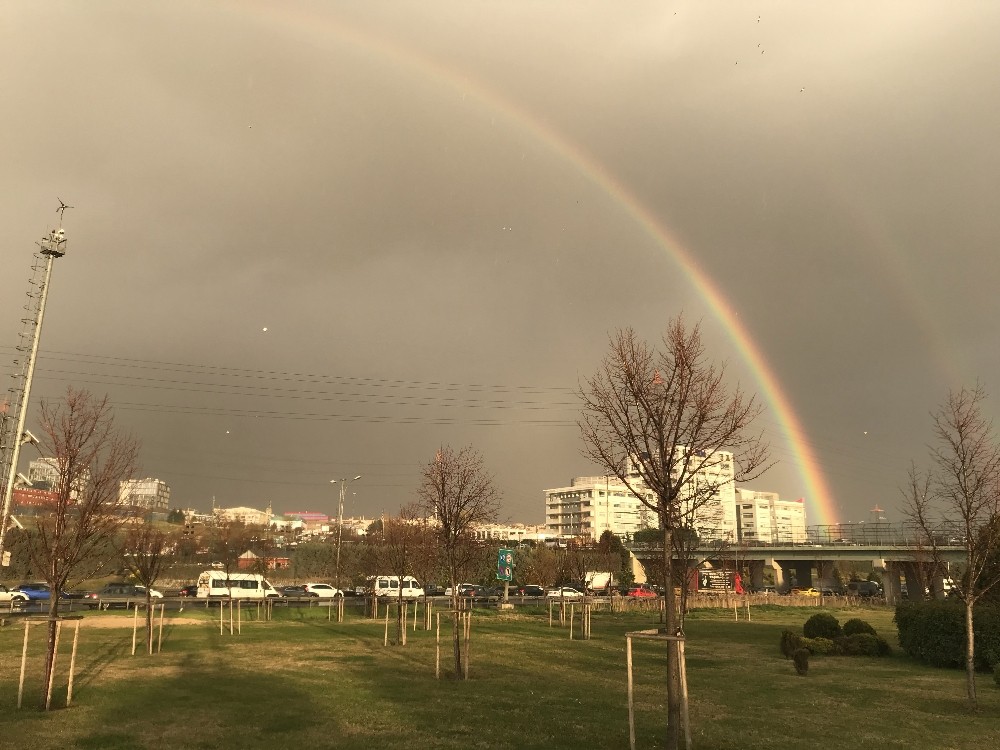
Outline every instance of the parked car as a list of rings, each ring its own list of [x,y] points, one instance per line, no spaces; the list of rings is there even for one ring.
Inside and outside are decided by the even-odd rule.
[[[583,598],[584,594],[576,589],[571,587],[562,587],[553,589],[546,592],[546,598],[552,598],[571,599]]]
[[[467,589],[474,588],[476,584],[466,583],[460,583],[458,586],[458,595],[462,596],[466,595],[464,593]],[[444,596],[452,596],[453,592],[451,586],[449,586],[445,589]]]
[[[27,602],[29,599],[28,595],[23,592],[16,590],[9,590],[6,586],[0,585],[0,603],[14,603],[15,605]]]
[[[431,583],[424,585],[425,594],[430,597],[433,596],[442,596],[446,595],[447,589],[440,585]]]
[[[196,597],[198,588],[197,584],[190,584],[181,588],[177,594],[181,597]]]
[[[634,586],[628,589],[626,595],[630,597],[643,598],[654,598],[658,595],[653,589],[645,585],[641,585],[637,586]]]
[[[302,585],[288,585],[278,589],[279,594],[283,597],[297,597],[318,596],[308,592]]]
[[[794,596],[802,596],[819,597],[821,594],[817,589],[809,587],[811,588],[792,588],[790,593]]]
[[[331,598],[343,596],[343,592],[329,584],[323,583],[305,583],[303,586],[308,595],[323,598]]]
[[[146,589],[129,583],[109,583],[97,592],[93,592],[83,595],[91,609],[109,609],[115,607],[126,607],[146,601]]]
[[[522,585],[510,588],[510,596],[543,597],[545,596],[545,589],[538,585],[530,585]]]
[[[483,588],[477,598],[479,601],[498,601],[503,599],[504,593],[504,588],[502,585],[498,585],[486,588]]]
[[[481,599],[485,600],[486,596],[486,588],[478,585],[471,585],[464,588],[460,587],[459,597],[464,598],[469,598],[475,600]]]

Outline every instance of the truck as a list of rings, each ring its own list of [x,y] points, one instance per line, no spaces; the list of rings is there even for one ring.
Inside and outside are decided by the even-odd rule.
[[[618,585],[619,581],[616,578],[613,573],[606,571],[589,571],[585,573],[584,581],[587,589],[591,591],[609,591]]]
[[[234,598],[245,599],[261,599],[269,597],[279,597],[280,595],[266,579],[260,574],[237,572],[227,573],[223,570],[214,569],[205,571],[199,575],[197,583],[197,598],[204,599]]]
[[[872,581],[849,581],[846,587],[848,596],[867,597],[878,597],[882,595],[882,590],[880,584]]]

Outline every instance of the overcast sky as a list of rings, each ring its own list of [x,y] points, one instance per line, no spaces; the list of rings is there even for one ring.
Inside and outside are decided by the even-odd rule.
[[[543,522],[544,490],[599,471],[581,457],[575,388],[600,363],[610,330],[630,325],[652,340],[676,314],[701,322],[712,359],[726,360],[733,382],[759,392],[760,375],[704,291],[707,283],[731,305],[798,419],[843,521],[868,520],[876,503],[897,521],[908,462],[925,460],[933,411],[952,389],[982,381],[998,408],[998,235],[1000,5],[993,3],[340,2],[9,2],[0,5],[0,252],[4,281],[0,309],[0,356],[11,362],[36,240],[58,223],[57,196],[66,202],[67,255],[55,263],[32,402],[61,394],[68,383],[110,395],[120,419],[143,441],[143,472],[169,482],[176,507],[248,506],[337,512],[334,479],[362,474],[348,494],[347,515],[392,512],[413,499],[420,469],[441,444],[477,446],[504,495],[504,521]],[[762,421],[779,464],[752,487],[806,499],[811,522],[820,515],[782,421],[770,406]],[[686,254],[705,276],[700,286],[680,258]]]

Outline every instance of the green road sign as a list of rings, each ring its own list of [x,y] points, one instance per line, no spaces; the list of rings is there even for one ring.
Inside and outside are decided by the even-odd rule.
[[[513,568],[513,550],[507,549],[499,549],[496,580],[512,582]]]

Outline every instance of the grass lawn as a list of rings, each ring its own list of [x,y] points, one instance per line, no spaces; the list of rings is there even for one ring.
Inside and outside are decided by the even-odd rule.
[[[82,626],[73,707],[45,713],[35,710],[40,689],[42,628],[32,628],[24,710],[15,710],[23,627],[9,625],[0,631],[0,738],[4,747],[59,748],[361,748],[371,750],[399,743],[411,748],[620,748],[628,746],[624,632],[657,626],[655,613],[594,614],[592,641],[569,641],[567,629],[549,628],[544,610],[521,609],[512,615],[477,609],[473,619],[470,681],[434,680],[434,634],[410,631],[406,647],[383,647],[383,624],[355,616],[342,624],[327,622],[324,609],[277,610],[274,622],[244,622],[241,636],[220,635],[218,621],[201,609],[183,614],[202,623],[167,626],[161,655],[131,657],[131,617],[122,614],[122,628]],[[979,677],[980,713],[971,716],[965,708],[963,673],[926,668],[898,653],[886,659],[813,657],[808,677],[800,677],[777,650],[781,629],[800,626],[817,608],[758,607],[751,622],[733,620],[732,611],[700,610],[689,615],[687,653],[693,737],[695,748],[850,748],[980,748],[1000,746],[1000,691],[987,674]],[[664,729],[663,646],[657,642],[634,642],[638,748],[661,748]],[[896,637],[889,610],[830,610],[843,622],[856,615],[868,620],[894,645]],[[54,705],[64,706],[70,640],[64,629]],[[442,667],[448,672],[450,651],[443,631]]]

